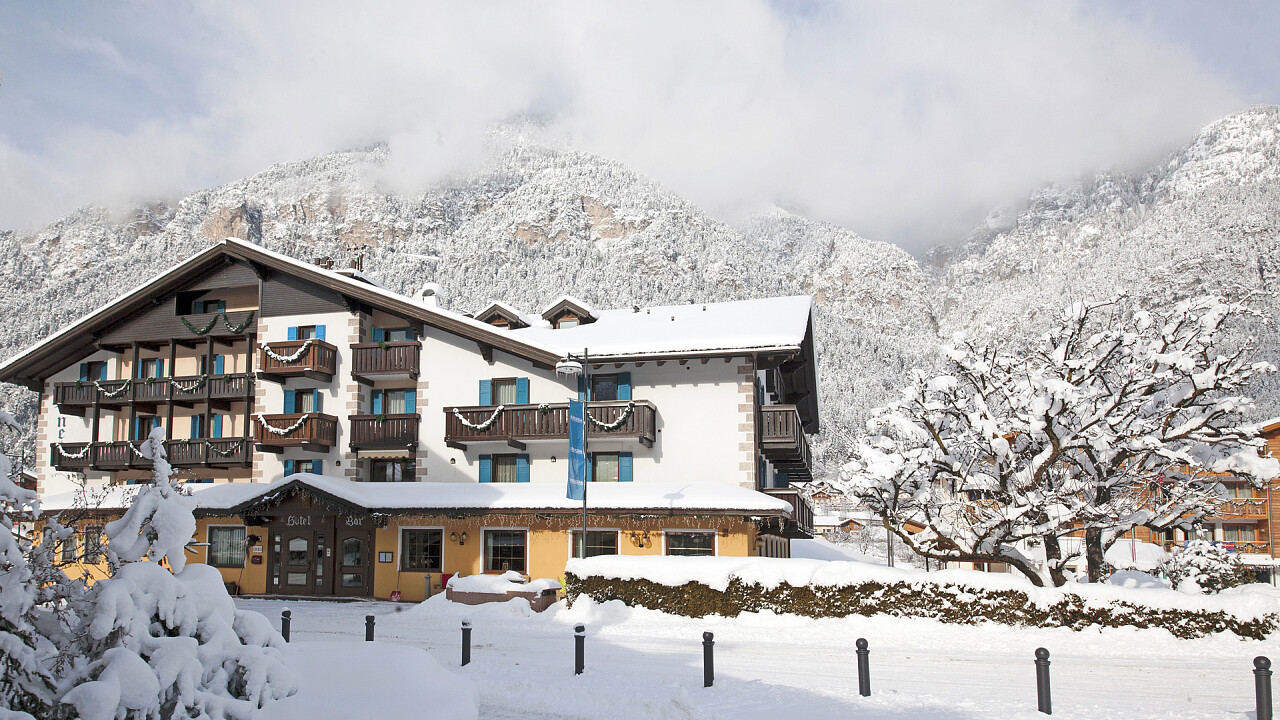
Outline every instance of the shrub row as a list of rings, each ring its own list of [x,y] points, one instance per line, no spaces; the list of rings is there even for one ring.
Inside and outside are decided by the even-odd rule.
[[[619,579],[596,576],[581,577],[566,573],[568,602],[584,595],[597,602],[620,600],[631,606],[639,606],[689,617],[716,615],[734,617],[743,612],[769,611],[817,618],[877,615],[932,618],[946,623],[969,624],[992,622],[1018,626],[1063,627],[1080,630],[1093,626],[1108,627],[1163,628],[1179,638],[1193,638],[1229,631],[1244,638],[1263,639],[1280,624],[1280,613],[1271,613],[1257,619],[1241,619],[1223,610],[1158,608],[1116,600],[1101,606],[1073,593],[1063,592],[1059,600],[1048,606],[1034,603],[1026,593],[1015,590],[993,590],[949,584],[869,581],[841,586],[792,586],[784,582],[770,589],[732,576],[724,592],[695,581],[673,587],[642,579]]]

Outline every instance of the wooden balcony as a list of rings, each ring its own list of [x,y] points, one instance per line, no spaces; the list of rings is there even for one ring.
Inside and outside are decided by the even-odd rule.
[[[336,373],[337,357],[337,347],[322,340],[301,340],[272,342],[260,350],[258,378],[281,383],[292,377],[304,377],[330,383]]]
[[[65,382],[54,384],[54,401],[61,413],[83,416],[88,408],[95,404],[115,408],[131,404],[154,405],[171,402],[182,404],[216,401],[251,401],[253,396],[253,376],[249,374],[225,374],[219,375],[125,380]]]
[[[1210,541],[1213,545],[1222,547],[1232,552],[1264,554],[1270,554],[1270,544],[1266,539],[1260,540],[1220,541]],[[1167,541],[1160,544],[1166,552],[1171,552],[1186,546],[1186,542],[1171,542]]]
[[[795,405],[772,405],[760,407],[761,433],[761,448],[763,453],[775,467],[787,474],[789,479],[804,481],[812,479],[810,448]]]
[[[337,437],[337,418],[331,415],[312,413],[295,413],[291,414],[256,415],[251,419],[254,424],[254,439],[258,449],[273,452],[282,452],[285,447],[301,447],[306,450],[323,451],[336,445]],[[263,426],[264,422],[271,428],[282,432],[274,432]]]
[[[350,428],[350,447],[353,451],[366,450],[417,449],[419,442],[420,415],[416,414],[361,415],[349,416]]]
[[[1212,517],[1217,518],[1224,518],[1265,519],[1269,517],[1268,499],[1264,498],[1235,498],[1222,503]]]
[[[789,488],[764,489],[764,493],[782,500],[791,504],[793,509],[791,519],[782,527],[782,536],[792,538],[811,539],[814,535],[814,514],[812,506],[809,502],[798,490]]]
[[[375,380],[416,380],[419,373],[421,349],[421,343],[417,341],[387,342],[359,344],[352,344],[352,376],[359,382],[370,384]]]
[[[140,444],[122,441],[92,443],[66,443],[52,446],[51,463],[59,471],[148,469],[152,467],[152,461],[139,455]],[[175,467],[245,465],[251,462],[252,446],[242,438],[198,438],[169,440],[164,443],[168,460]]]
[[[501,442],[522,450],[525,442],[543,440],[567,440],[569,425],[568,403],[507,405],[495,418],[496,406],[471,406],[445,409],[447,445],[465,450],[466,443],[494,441]],[[587,421],[587,438],[610,438],[635,440],[650,448],[656,437],[656,407],[648,401],[636,401],[629,413],[627,401],[587,402],[587,411],[596,422]],[[485,425],[492,416],[493,422],[483,429],[477,426]],[[617,422],[618,426],[607,429],[601,425],[609,426]]]

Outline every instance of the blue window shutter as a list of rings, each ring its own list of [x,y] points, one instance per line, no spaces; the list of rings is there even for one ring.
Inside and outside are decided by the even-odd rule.
[[[225,300],[219,300],[216,304],[216,310],[219,312],[226,312],[226,304]]]
[[[222,437],[223,416],[219,414],[214,414],[212,422],[212,430],[211,437],[218,438]]]
[[[225,373],[225,355],[216,355],[214,363],[214,374],[221,375]]]
[[[585,401],[589,399],[587,389],[585,373],[585,366],[584,369],[584,374],[580,374],[577,376],[578,396],[578,401]]]
[[[325,325],[321,324],[315,326],[315,340],[325,340]]]
[[[492,404],[492,381],[487,379],[483,379],[479,381],[479,400],[478,404],[482,406],[487,406]]]
[[[384,328],[374,327],[372,332],[373,342],[385,342],[386,336],[386,332]]]
[[[517,482],[526,483],[530,481],[530,466],[528,454],[518,454],[516,457],[516,466]]]
[[[192,308],[193,314],[203,314],[205,311],[205,304],[203,300],[193,301]]]
[[[291,460],[284,460],[284,473],[286,476],[294,474],[295,470],[295,461]]]
[[[313,403],[313,412],[318,413],[322,413],[322,396],[319,389],[312,389]]]
[[[98,367],[98,380],[103,381],[107,380],[107,367],[105,362]]]
[[[492,483],[492,459],[490,455],[480,455],[478,463],[479,465],[479,482],[484,483]]]
[[[529,404],[529,377],[518,377],[516,380],[516,400],[517,404]]]
[[[628,401],[632,400],[631,372],[623,372],[617,374],[617,398],[621,401]]]
[[[288,333],[287,340],[298,340],[298,328],[295,326],[290,326],[288,329]]]
[[[788,477],[785,472],[775,472],[773,488],[785,488],[789,487]]]
[[[89,373],[89,363],[81,363],[79,367],[79,379],[82,381],[86,381],[90,380]]]
[[[619,482],[633,482],[633,454],[630,452],[619,452]]]
[[[384,402],[383,404],[384,391],[380,389],[374,389],[372,396],[372,414],[382,414]]]
[[[139,417],[134,419],[134,424],[133,433],[135,442],[139,442],[141,440],[141,436],[142,418]]]
[[[285,390],[284,393],[284,401],[283,412],[286,414],[291,414],[295,412],[296,406],[296,400],[295,391]]]
[[[586,482],[593,482],[593,454],[589,453],[586,456],[585,468]]]
[[[319,459],[311,460],[311,473],[318,475],[323,475],[323,461]]]
[[[164,377],[165,373],[165,363],[163,359],[159,359],[156,363],[156,373],[155,377]]]
[[[405,390],[405,412],[408,414],[412,414],[416,413],[416,388],[410,388]]]
[[[201,437],[199,425],[200,417],[202,416],[194,415],[190,417],[190,438],[197,438]]]

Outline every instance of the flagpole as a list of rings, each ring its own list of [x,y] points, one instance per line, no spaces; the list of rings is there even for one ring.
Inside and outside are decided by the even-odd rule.
[[[583,505],[582,509],[583,523],[580,557],[585,559],[588,521],[587,498],[588,481],[590,476],[589,465],[584,464],[590,462],[586,453],[587,445],[587,410],[585,402],[589,401],[591,392],[590,377],[590,369],[588,359],[588,349],[584,347],[583,362],[584,388],[585,388],[583,414],[583,451],[584,463],[583,494]]]

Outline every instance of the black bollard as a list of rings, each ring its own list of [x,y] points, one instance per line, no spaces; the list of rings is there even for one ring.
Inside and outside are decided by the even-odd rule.
[[[374,627],[375,619],[373,615],[366,615],[365,620],[365,641],[374,641]]]
[[[1035,658],[1038,705],[1038,712],[1051,715],[1052,711],[1049,668],[1050,664],[1048,650],[1042,647],[1035,650]]]
[[[859,693],[861,697],[869,697],[871,693],[869,671],[869,654],[868,641],[863,638],[858,638],[855,643],[856,647]]]
[[[1272,676],[1271,661],[1266,656],[1259,656],[1254,659],[1255,690],[1256,710],[1256,720],[1273,720],[1273,710],[1271,676]]]
[[[461,665],[464,666],[470,663],[471,647],[471,631],[472,633],[471,623],[467,620],[463,620],[461,628],[462,634],[462,646]]]
[[[281,612],[281,634],[285,642],[289,642],[290,636],[291,614],[291,610],[286,609]]]
[[[585,626],[582,624],[576,624],[575,629],[575,675],[580,675],[584,672],[585,634]]]
[[[704,660],[704,687],[712,687],[714,682],[714,635],[710,632],[703,632],[703,638]]]

